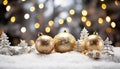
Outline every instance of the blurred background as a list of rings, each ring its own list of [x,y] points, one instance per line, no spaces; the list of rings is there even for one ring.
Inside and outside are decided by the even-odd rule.
[[[65,29],[69,31],[71,33],[77,38],[75,39],[79,39],[80,35],[80,31],[85,27],[89,32],[91,34],[96,31],[103,39],[104,41],[108,36],[112,41],[114,46],[120,46],[120,1],[118,0],[0,0],[0,32],[4,31],[8,36],[12,46],[16,45],[21,42],[20,41],[21,39],[25,41],[31,45],[33,45],[38,36],[38,33],[41,32],[44,34],[50,35],[50,36],[54,37],[56,34]]]

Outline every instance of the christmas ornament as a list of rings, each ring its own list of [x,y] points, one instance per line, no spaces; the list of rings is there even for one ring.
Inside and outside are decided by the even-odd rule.
[[[43,35],[41,34],[36,41],[35,46],[37,51],[40,53],[48,54],[51,53],[54,48],[54,40],[52,39],[53,38],[47,35]]]
[[[54,38],[55,47],[55,51],[63,53],[65,52],[72,51],[74,48],[76,44],[76,40],[72,34],[71,36],[71,34],[66,32],[66,29],[64,32],[57,34]]]
[[[101,51],[103,48],[103,42],[102,38],[98,35],[96,34],[94,34],[89,36],[85,39],[85,43],[86,49],[90,51],[95,50]]]

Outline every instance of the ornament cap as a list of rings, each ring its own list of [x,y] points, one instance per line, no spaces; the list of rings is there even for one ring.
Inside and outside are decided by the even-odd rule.
[[[93,34],[94,35],[98,35],[98,32],[95,31]]]
[[[65,33],[68,31],[64,30],[64,34]]]
[[[42,33],[38,33],[38,36],[42,36],[44,34]]]

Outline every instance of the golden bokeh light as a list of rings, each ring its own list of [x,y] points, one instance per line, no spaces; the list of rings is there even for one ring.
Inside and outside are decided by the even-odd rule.
[[[87,21],[86,24],[87,27],[90,27],[91,25],[91,21]]]
[[[40,26],[40,24],[39,23],[35,23],[34,26],[37,30]]]
[[[82,14],[83,16],[87,16],[88,12],[86,10],[82,10]]]
[[[107,5],[103,3],[101,6],[103,10],[104,8],[104,11],[107,7]]]
[[[58,22],[59,24],[63,24],[64,22],[64,20],[63,19],[59,19]]]
[[[105,0],[99,0],[103,2]]]
[[[99,24],[103,24],[103,18],[98,18],[98,22]]]
[[[30,16],[27,12],[24,16],[25,19],[29,19],[30,17]]]
[[[35,7],[33,5],[31,8],[30,6],[30,11],[33,12],[35,11]]]
[[[111,27],[114,28],[116,27],[116,23],[115,22],[111,22]]]
[[[14,16],[13,15],[10,19],[10,20],[13,24],[16,20],[16,17]]]
[[[34,45],[35,43],[35,41],[34,40],[30,40],[29,43],[30,45]]]
[[[87,18],[84,16],[82,16],[81,19],[82,22],[86,22]]]
[[[10,11],[11,7],[12,6],[8,5],[7,4],[6,11]]]
[[[72,20],[72,18],[70,17],[68,17],[66,18],[67,22],[71,22]]]
[[[26,27],[22,27],[21,30],[22,33],[25,33],[26,31]]]
[[[49,26],[53,26],[54,24],[54,23],[51,19],[48,23]]]
[[[20,0],[24,2],[27,0]]]
[[[44,8],[44,4],[42,3],[40,3],[39,6],[40,9],[43,9]]]
[[[115,0],[115,5],[119,6],[118,5],[118,2],[119,4],[118,0]]]
[[[7,5],[8,4],[8,0],[4,0],[3,3],[3,5]]]
[[[45,29],[46,33],[49,33],[51,29],[49,28],[51,27],[46,27]]]
[[[70,15],[74,15],[75,14],[75,10],[73,9],[72,8],[69,12]]]
[[[106,22],[110,22],[111,20],[111,19],[108,15],[106,18]]]

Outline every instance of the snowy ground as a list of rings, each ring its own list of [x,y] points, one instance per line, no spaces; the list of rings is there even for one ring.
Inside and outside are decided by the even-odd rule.
[[[112,59],[109,57],[104,57],[104,58],[102,57],[101,59],[97,60],[92,59],[84,55],[74,51],[65,53],[55,53],[49,54],[47,55],[34,53],[21,55],[14,56],[10,56],[0,55],[0,69],[120,69],[120,48],[114,48],[115,53],[115,57]]]

